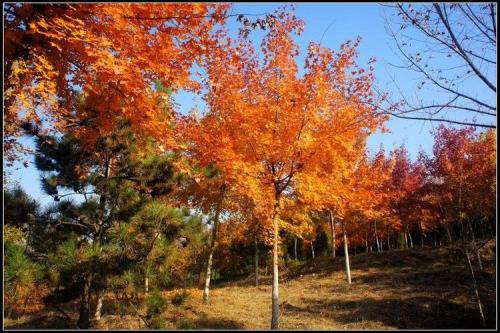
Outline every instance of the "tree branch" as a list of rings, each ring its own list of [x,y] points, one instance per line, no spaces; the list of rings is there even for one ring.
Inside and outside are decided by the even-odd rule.
[[[435,3],[434,7],[446,28],[449,34],[463,59],[469,64],[469,66],[480,79],[492,90],[496,93],[496,88],[479,70],[470,59],[465,52],[456,37],[449,24],[446,13],[445,11],[444,15],[439,5]]]

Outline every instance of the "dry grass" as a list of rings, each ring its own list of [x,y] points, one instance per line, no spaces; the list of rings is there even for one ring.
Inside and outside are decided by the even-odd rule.
[[[445,248],[416,248],[409,250],[395,250],[388,252],[355,255],[351,259],[353,285],[346,286],[342,257],[334,258],[320,258],[283,271],[280,287],[280,328],[287,329],[409,329],[430,328],[441,329],[480,328],[477,306],[474,300],[470,277],[463,260],[450,254]],[[190,296],[182,305],[176,306],[170,303],[163,315],[167,328],[228,329],[267,329],[270,325],[271,293],[270,276],[261,278],[262,285],[257,287],[251,285],[253,278],[218,286],[211,291],[210,301],[203,305],[201,289],[188,289]],[[496,327],[495,310],[495,242],[482,249],[485,271],[476,273],[489,329]],[[130,307],[121,307],[110,297],[106,300],[102,321],[93,324],[95,328],[146,329],[144,324]],[[43,311],[30,316],[25,316],[16,320],[6,319],[5,327],[31,328],[67,327],[68,321],[54,312]],[[170,301],[177,291],[165,291],[164,296]],[[74,310],[71,316],[77,316]]]

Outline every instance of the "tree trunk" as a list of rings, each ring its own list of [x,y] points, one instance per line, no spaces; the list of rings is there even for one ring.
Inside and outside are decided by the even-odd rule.
[[[369,250],[368,245],[368,234],[369,233],[365,232],[365,249],[366,253],[370,252],[367,250]]]
[[[446,232],[447,232],[448,240],[448,241],[450,245],[453,241],[451,233],[450,228],[449,226],[445,226]]]
[[[272,312],[271,329],[275,330],[279,329],[279,290],[278,267],[278,243],[279,229],[278,222],[276,218],[277,212],[279,205],[278,198],[274,208],[272,219],[273,229],[274,229],[273,250],[273,269],[272,292]]]
[[[209,296],[209,292],[213,260],[213,256],[215,245],[216,240],[217,228],[219,220],[220,209],[218,206],[217,209],[214,220],[214,224],[212,230],[212,237],[210,247],[206,273],[205,285],[203,297],[203,301],[207,303]]]
[[[98,321],[101,319],[102,309],[103,304],[103,300],[105,292],[104,290],[100,290],[98,293],[98,296],[96,309],[94,317]]]
[[[145,291],[146,296],[147,295],[149,291],[149,278],[146,274],[144,282]]]
[[[335,222],[331,210],[329,210],[330,222],[331,230],[332,242],[331,247],[332,245],[332,257],[335,258],[336,256],[336,239],[335,226]]]
[[[345,223],[344,221],[342,222],[343,234],[344,250],[345,254],[345,258],[346,274],[347,283],[350,284],[351,284],[351,278],[350,267],[348,249],[347,239]]]
[[[424,237],[425,237],[422,226],[421,222],[419,222],[419,227],[421,244],[421,248],[425,247],[424,246]]]
[[[404,246],[406,250],[408,247],[408,240],[406,231],[404,231]]]
[[[103,304],[104,296],[106,289],[106,277],[104,274],[101,276],[102,280],[102,284],[99,288],[97,292],[97,301],[96,310],[94,316],[98,322],[101,318]],[[102,252],[102,241],[99,250],[101,254]]]
[[[311,247],[312,255],[312,259],[315,259],[314,245],[312,240],[311,242]]]
[[[380,245],[377,233],[376,224],[376,220],[374,223],[374,230],[376,243],[378,252],[382,252],[381,251]]]
[[[82,289],[80,293],[80,303],[79,318],[77,324],[78,328],[83,329],[88,329],[90,326],[90,314],[91,296],[92,276],[88,275],[83,278]]]
[[[407,227],[407,232],[410,244],[410,248],[413,248],[413,243],[411,234],[409,230],[408,229]]]
[[[295,260],[297,260],[297,237],[295,237],[294,240],[294,252]]]
[[[255,254],[254,258],[255,272],[255,286],[258,286],[259,281],[258,268],[258,259],[259,261],[258,254],[258,247],[257,236],[254,236],[254,242]]]
[[[467,249],[465,249],[465,253],[469,269],[470,270],[473,283],[473,285],[475,296],[478,305],[479,315],[480,313],[481,323],[482,327],[486,327],[486,323],[483,311],[483,307],[479,296],[477,284],[474,273],[469,254]]]
[[[476,244],[475,239],[474,232],[472,228],[471,224],[469,220],[467,220],[467,223],[469,231],[471,235],[471,239],[473,248],[477,259],[478,261],[478,266],[480,271],[484,270],[483,269],[483,266],[481,258],[479,249]]]

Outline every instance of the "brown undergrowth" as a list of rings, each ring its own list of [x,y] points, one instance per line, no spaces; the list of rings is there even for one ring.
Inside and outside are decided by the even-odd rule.
[[[321,257],[290,268],[283,268],[280,287],[280,328],[287,329],[462,329],[480,328],[479,316],[473,294],[472,283],[464,259],[443,248],[417,248],[356,255],[351,257],[352,283],[349,287],[345,282],[344,257],[331,258]],[[271,313],[271,297],[270,276],[261,277],[261,286],[253,286],[253,276],[246,279],[217,286],[211,290],[209,303],[202,303],[202,289],[187,289],[189,295],[183,303],[176,305],[170,302],[180,290],[164,291],[163,295],[168,301],[167,309],[162,315],[166,328],[229,329],[266,329],[270,327]],[[107,295],[104,304],[103,315],[100,323],[93,323],[93,328],[142,329],[148,328],[137,314],[145,312],[139,299],[133,307],[125,301],[119,301],[112,295]],[[496,325],[495,318],[495,243],[493,241],[482,249],[484,272],[476,272],[488,327],[493,329]],[[45,309],[13,319],[6,317],[5,328],[71,328],[66,318],[52,309]],[[67,305],[65,310],[76,321],[76,305]]]

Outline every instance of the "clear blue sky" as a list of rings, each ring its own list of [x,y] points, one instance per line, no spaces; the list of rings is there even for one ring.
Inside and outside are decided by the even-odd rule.
[[[389,84],[392,76],[403,90],[413,91],[417,78],[407,71],[398,70],[387,63],[401,63],[399,59],[392,51],[394,47],[384,27],[384,12],[390,15],[390,9],[377,4],[333,3],[318,3],[314,4],[296,3],[295,8],[296,15],[305,21],[305,30],[296,40],[301,50],[299,58],[300,64],[309,41],[319,42],[322,37],[322,45],[338,50],[341,43],[361,36],[362,40],[359,50],[359,63],[365,65],[369,58],[373,56],[377,59],[375,73],[378,86],[389,90],[393,89]],[[387,124],[390,133],[375,133],[369,140],[369,148],[376,151],[382,143],[387,152],[404,143],[413,159],[421,147],[427,154],[431,152],[433,142],[430,130],[436,127],[437,123],[392,118]],[[44,204],[53,202],[52,198],[45,195],[41,192],[38,172],[32,164],[26,169],[18,164],[11,171],[11,178],[20,182],[21,186],[32,196],[38,199]],[[240,3],[233,6],[233,13],[243,13],[247,14],[272,13],[281,3],[249,4]],[[202,111],[203,107],[198,98],[185,94],[178,94],[175,101],[180,104],[181,110],[185,112],[196,106]],[[235,34],[239,25],[235,17],[231,17],[229,24],[230,31]],[[262,37],[262,32],[253,33],[256,39]]]

